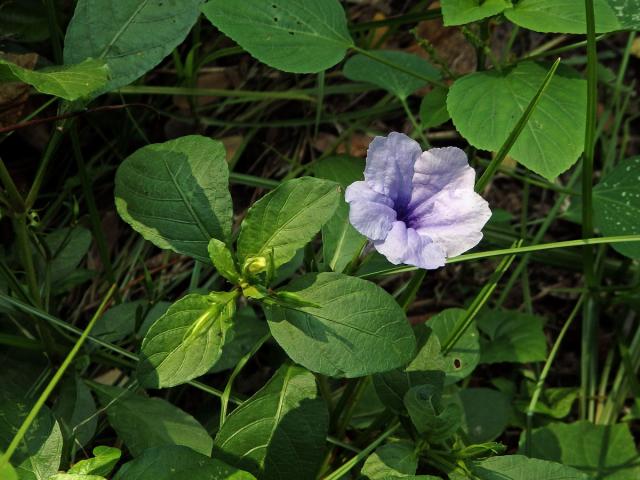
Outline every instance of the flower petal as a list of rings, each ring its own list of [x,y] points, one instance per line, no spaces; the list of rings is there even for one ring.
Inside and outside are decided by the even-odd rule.
[[[409,208],[414,211],[421,206],[425,208],[424,203],[443,189],[468,189],[473,190],[475,181],[475,171],[469,166],[466,154],[460,149],[456,147],[448,147],[444,148],[434,148],[424,152],[416,162],[414,168],[415,172],[412,179],[413,189]]]
[[[396,208],[404,207],[408,204],[411,194],[414,171],[414,165],[421,154],[421,148],[418,143],[402,133],[392,132],[386,137],[375,137],[368,148],[366,164],[364,175],[366,181],[373,190],[390,198],[395,204]]]
[[[407,228],[404,222],[396,221],[384,240],[374,242],[375,249],[385,256],[391,263],[396,264],[402,263],[415,266],[426,269],[433,269],[441,267],[445,264],[445,252],[439,245],[435,243],[427,236],[421,235],[412,228]]]
[[[345,199],[350,205],[349,216],[350,222],[356,230],[367,237],[372,240],[381,240],[385,238],[393,223],[396,219],[396,213],[393,207],[393,201],[387,197],[372,190],[365,181],[357,181],[347,187],[345,194]]]
[[[463,189],[453,190],[448,188],[441,191],[429,200],[430,212],[422,216],[414,227],[420,234],[429,236],[433,241],[442,246],[446,254],[447,258],[459,255],[477,245],[482,238],[482,229],[491,216],[491,212],[487,202],[471,189]]]

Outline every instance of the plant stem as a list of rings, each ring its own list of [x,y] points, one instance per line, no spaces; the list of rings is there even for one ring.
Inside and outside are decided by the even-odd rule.
[[[116,286],[114,284],[109,290],[102,302],[85,329],[63,362],[39,397],[13,438],[7,449],[0,459],[0,469],[10,462],[11,457],[22,441],[28,430],[48,398],[51,394],[86,340],[91,330],[104,311],[115,290]]]
[[[559,333],[548,356],[537,383],[526,413],[527,417],[526,440],[527,447],[526,452],[527,456],[531,456],[532,442],[531,433],[534,413],[545,382],[563,339],[572,323],[578,313],[586,295],[582,294]]]
[[[406,98],[397,97],[399,100],[412,125],[415,132],[421,139],[425,148],[430,148],[430,143],[424,134],[423,130],[419,124],[418,124],[417,120],[411,111],[408,105]]]
[[[585,0],[587,32],[587,111],[582,176],[582,238],[589,238],[593,236],[592,191],[597,113],[597,56],[595,34],[595,27],[594,4],[593,0]],[[595,374],[597,358],[595,346],[597,325],[595,310],[595,299],[590,295],[583,304],[582,338],[580,415],[582,419],[588,418],[592,419],[595,412],[595,404],[591,394],[595,386]],[[583,248],[583,269],[587,286],[590,291],[596,286],[596,280],[594,268],[594,252],[592,247],[588,245]]]

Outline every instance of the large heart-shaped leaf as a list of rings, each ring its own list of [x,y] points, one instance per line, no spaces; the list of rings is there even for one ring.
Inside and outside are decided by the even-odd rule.
[[[139,456],[148,448],[166,445],[184,445],[204,455],[211,455],[213,440],[202,426],[193,417],[177,407],[162,399],[143,396],[122,388],[98,384],[94,384],[93,388],[96,392],[102,406],[106,410],[109,422],[133,456]]]
[[[610,172],[605,175],[593,189],[593,202],[594,224],[599,228],[603,235],[609,236],[639,234],[640,230],[640,157],[635,157],[621,162]],[[611,244],[613,248],[624,255],[636,259],[640,259],[640,242],[626,243]]]
[[[203,0],[120,0],[115,3],[111,0],[78,0],[74,14],[67,29],[64,45],[64,64],[78,63],[90,57],[105,60],[110,69],[111,77],[103,91],[112,90],[131,83],[162,61],[177,45],[181,43],[199,16],[199,7]]]
[[[314,73],[330,68],[342,60],[353,41],[349,33],[344,11],[338,0],[318,0],[302,2],[298,0],[244,0],[240,2],[230,2],[226,0],[211,0],[202,7],[203,13],[214,25],[231,38],[258,60],[283,71],[299,73]]]
[[[572,424],[556,423],[534,430],[531,439],[531,456],[538,458],[558,462],[582,470],[596,478],[600,478],[608,480],[625,480],[635,478],[640,478],[640,466],[637,462],[638,455],[633,437],[630,432],[627,424],[605,425],[598,425],[585,421],[581,421]],[[524,453],[528,447],[525,440],[521,448]]]
[[[457,129],[473,146],[484,150],[495,151],[499,150],[545,79],[547,68],[534,62],[524,62],[511,69],[503,72],[492,71],[475,73],[458,79],[450,89],[447,102],[449,112]],[[583,150],[586,112],[586,81],[579,79],[571,69],[558,69],[524,129],[508,154],[528,168],[552,181],[576,162]]]
[[[391,370],[407,363],[413,356],[416,345],[415,337],[402,310],[391,295],[373,283],[357,278],[335,273],[308,274],[297,278],[282,291],[298,300],[302,306],[265,305],[265,309],[272,334],[276,340],[293,360],[316,372],[339,377],[354,377]]]
[[[230,327],[235,311],[235,296],[231,293],[212,293],[208,295],[192,294],[188,295],[174,303],[150,328],[143,341],[141,351],[142,357],[138,367],[137,375],[142,385],[154,388],[169,387],[184,383],[206,373],[215,363],[221,355],[227,331]]]
[[[108,80],[109,70],[104,61],[88,59],[84,56],[75,64],[52,67],[36,71],[27,69],[13,63],[0,59],[0,82],[23,82],[32,86],[40,92],[56,96],[71,101],[86,97],[105,86]]]
[[[518,25],[536,31],[545,33],[549,32],[582,34],[586,33],[586,11],[584,2],[573,0],[520,0],[504,12],[507,18]],[[594,0],[595,25],[597,33],[602,33],[626,29],[636,29],[640,27],[640,0]]]
[[[234,465],[252,472],[262,479],[293,479],[314,478],[322,460],[329,419],[324,400],[317,398],[315,379],[313,375],[300,367],[292,365],[283,365],[264,387],[230,414],[221,427],[215,439],[214,456]]]
[[[225,158],[225,151],[222,143],[202,136],[185,136],[165,143],[149,145],[138,150],[124,160],[117,171],[115,182],[116,207],[121,217],[145,238],[159,247],[187,255],[209,264],[208,244],[211,237],[226,241],[230,237],[232,208],[228,184],[228,169]]]
[[[304,177],[287,181],[261,199],[252,206],[244,219],[237,244],[237,252],[240,265],[250,257],[260,257],[271,258],[276,268],[293,258],[296,252],[310,241],[334,213],[340,198],[340,187],[334,182],[308,177]]]

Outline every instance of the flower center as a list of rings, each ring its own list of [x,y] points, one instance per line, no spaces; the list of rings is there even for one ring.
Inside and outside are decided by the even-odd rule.
[[[414,212],[408,205],[400,205],[394,206],[395,211],[396,209],[397,221],[401,221],[405,224],[408,229],[414,226],[415,219]]]

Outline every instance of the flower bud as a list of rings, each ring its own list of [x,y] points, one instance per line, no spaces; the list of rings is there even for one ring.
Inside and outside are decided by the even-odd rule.
[[[243,274],[255,275],[265,271],[267,269],[268,263],[266,258],[262,256],[258,257],[250,257],[244,262],[243,269]]]

